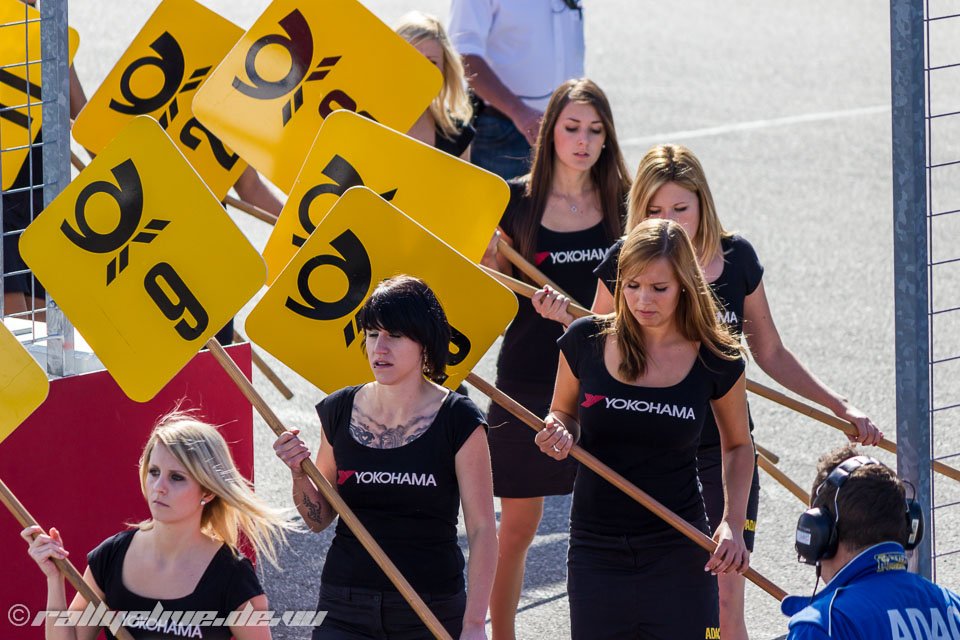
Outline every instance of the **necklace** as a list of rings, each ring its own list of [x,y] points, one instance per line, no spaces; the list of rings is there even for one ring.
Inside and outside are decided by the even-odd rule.
[[[584,212],[584,207],[578,205],[572,196],[552,190],[551,195],[561,199],[566,203],[571,213],[575,215],[579,215]]]

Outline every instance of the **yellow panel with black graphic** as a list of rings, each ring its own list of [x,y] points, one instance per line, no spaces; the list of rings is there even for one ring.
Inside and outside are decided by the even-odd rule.
[[[289,193],[323,119],[337,109],[353,110],[400,131],[408,131],[438,93],[443,79],[438,69],[356,0],[326,0],[322,2],[302,2],[295,0],[274,0],[197,93],[193,108],[200,121],[285,192]]]
[[[268,282],[272,282],[320,221],[349,187],[367,185],[449,245],[475,262],[479,262],[494,232],[509,199],[509,190],[505,182],[498,176],[354,113],[341,110],[332,114],[324,121],[263,253],[268,267]]]
[[[37,141],[42,127],[40,12],[18,0],[0,0],[0,83],[0,144],[4,150],[0,157],[2,177],[2,189],[11,189],[22,169],[27,170],[26,163],[32,142]],[[68,57],[71,65],[79,43],[79,36],[75,29],[68,28]],[[42,176],[33,176],[34,184],[42,184]],[[18,186],[29,186],[28,181],[22,180]]]
[[[148,116],[137,116],[25,231],[21,239],[22,256],[84,337],[127,395],[138,401],[150,400],[259,289],[266,279],[264,262],[158,123]]]
[[[32,412],[42,404],[48,394],[49,384],[45,373],[12,333],[0,322],[0,442],[10,435]]]
[[[241,28],[193,0],[164,0],[156,9],[76,119],[72,132],[77,142],[97,154],[137,115],[149,115],[157,119],[217,197],[223,199],[247,165],[194,117],[192,103],[197,90],[244,33]]]
[[[347,191],[317,227],[247,318],[246,327],[249,338],[328,394],[344,386],[373,380],[372,373],[360,346],[363,341],[355,320],[358,312],[379,281],[402,273],[420,277],[433,289],[444,308],[453,333],[445,386],[455,389],[507,326],[517,311],[516,296],[467,259],[366,187],[354,187]]]

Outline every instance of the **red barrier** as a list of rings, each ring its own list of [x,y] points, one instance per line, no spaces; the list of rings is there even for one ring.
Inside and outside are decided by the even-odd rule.
[[[0,476],[43,527],[55,526],[60,530],[72,561],[82,573],[86,567],[86,553],[107,537],[123,529],[125,523],[136,522],[150,516],[139,487],[138,464],[139,455],[155,420],[183,399],[182,408],[200,408],[202,419],[221,426],[241,473],[253,480],[252,410],[249,403],[207,351],[195,357],[151,402],[140,404],[127,398],[106,371],[52,381],[47,401],[0,446]],[[46,589],[44,577],[26,553],[26,543],[18,536],[21,529],[12,515],[0,506],[0,634],[3,640],[35,640],[43,637],[42,627],[17,626],[10,620],[29,610],[30,619],[45,608]],[[251,351],[248,343],[226,349],[248,378],[251,374]],[[67,585],[69,602],[73,590]]]

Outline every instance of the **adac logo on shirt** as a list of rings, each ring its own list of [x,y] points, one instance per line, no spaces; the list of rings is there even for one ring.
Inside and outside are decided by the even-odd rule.
[[[343,485],[353,477],[358,485],[369,485],[373,484],[386,485],[437,487],[437,481],[433,473],[371,471],[338,470],[337,485]]]
[[[889,571],[902,571],[907,569],[907,558],[905,553],[897,552],[890,553],[879,553],[874,556],[877,563],[877,573]]]
[[[661,415],[668,415],[675,418],[690,420],[696,420],[695,412],[692,407],[667,403],[651,402],[643,400],[632,400],[585,393],[585,398],[581,405],[585,409],[604,402],[603,408],[611,410],[623,410],[644,413],[651,413]]]
[[[589,262],[594,261],[598,262],[602,260],[606,251],[601,248],[595,248],[593,249],[577,249],[564,251],[544,252],[539,252],[535,253],[534,257],[536,265],[539,266],[549,258],[552,265]]]

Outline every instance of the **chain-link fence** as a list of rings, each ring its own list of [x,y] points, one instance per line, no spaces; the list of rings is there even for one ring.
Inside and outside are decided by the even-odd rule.
[[[66,0],[42,3],[39,11],[26,4],[7,3],[0,12],[0,161],[2,186],[2,213],[0,227],[3,274],[0,282],[0,310],[4,323],[46,367],[50,375],[61,376],[73,372],[73,331],[68,322],[23,261],[18,250],[19,238],[25,228],[70,180],[69,53]]]

